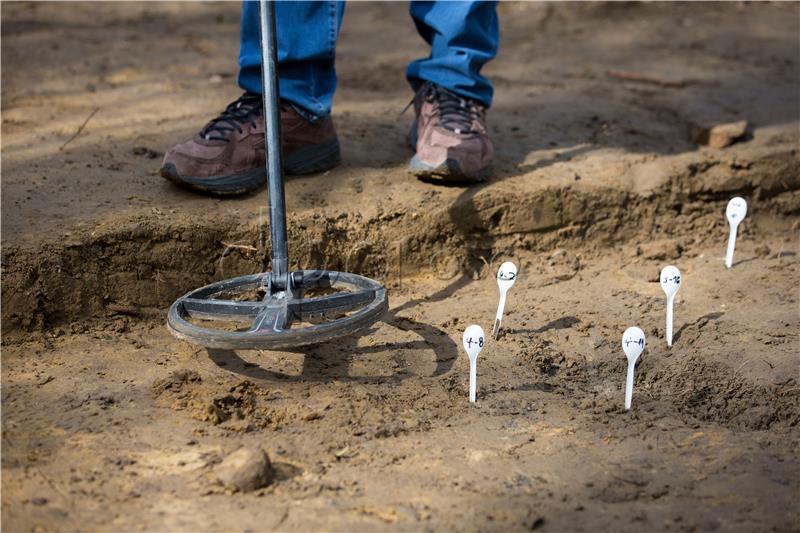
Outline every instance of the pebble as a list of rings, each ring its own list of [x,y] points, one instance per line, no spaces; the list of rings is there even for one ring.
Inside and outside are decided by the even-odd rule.
[[[746,134],[748,126],[748,122],[744,120],[735,122],[722,124],[718,124],[704,128],[698,128],[695,134],[695,142],[702,145],[706,145],[713,148],[724,148],[741,139]]]
[[[235,491],[248,492],[261,488],[271,483],[274,478],[274,472],[268,456],[260,447],[243,447],[228,455],[215,470],[216,477],[225,487]]]

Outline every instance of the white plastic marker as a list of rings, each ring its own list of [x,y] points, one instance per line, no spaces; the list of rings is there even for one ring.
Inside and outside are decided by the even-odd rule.
[[[625,410],[631,409],[635,364],[645,347],[645,336],[643,331],[637,327],[629,327],[624,333],[622,339],[622,346],[628,360],[627,375],[625,394]]]
[[[463,346],[469,358],[470,364],[469,395],[469,401],[474,403],[476,398],[477,378],[477,357],[484,345],[484,331],[479,325],[471,325],[465,331],[463,335]]]
[[[517,275],[517,266],[512,262],[504,262],[500,267],[497,274],[497,281],[500,293],[500,297],[494,325],[492,335],[496,340],[498,337],[504,310],[506,299],[506,294],[515,282]]]
[[[735,197],[729,201],[726,210],[726,216],[729,223],[730,229],[725,262],[727,268],[731,268],[733,263],[733,258],[738,226],[745,217],[747,212],[747,203],[742,197]]]
[[[670,265],[663,268],[660,275],[660,284],[667,297],[666,331],[665,334],[668,346],[672,347],[673,327],[673,309],[674,297],[681,285],[681,274],[678,268]]]

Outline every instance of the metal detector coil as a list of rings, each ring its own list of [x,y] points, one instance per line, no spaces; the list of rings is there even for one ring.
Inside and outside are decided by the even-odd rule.
[[[169,309],[167,323],[172,334],[179,338],[205,347],[231,349],[283,349],[323,342],[362,330],[377,321],[389,307],[386,291],[378,282],[355,274],[317,270],[288,272],[288,261],[285,198],[281,149],[274,1],[260,0],[261,45],[267,176],[268,181],[272,271],[223,280],[192,291],[175,301]]]

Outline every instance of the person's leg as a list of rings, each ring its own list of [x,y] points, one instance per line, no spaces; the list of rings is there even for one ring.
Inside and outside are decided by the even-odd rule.
[[[335,57],[335,47],[344,12],[344,2],[330,1],[278,1],[276,5],[276,21],[277,31],[280,93],[282,99],[287,101],[315,116],[324,116],[330,114],[334,92],[336,88]],[[262,93],[260,41],[258,2],[244,0],[241,21],[238,85],[246,91],[258,94]]]
[[[416,152],[410,163],[410,171],[421,178],[451,181],[481,181],[490,177],[494,151],[486,126],[486,109],[491,104],[493,93],[491,82],[480,74],[481,67],[497,54],[499,35],[499,26],[496,11],[496,2],[461,1],[447,2],[411,1],[410,12],[420,34],[432,47],[429,57],[412,62],[407,68],[407,77],[416,94],[414,100],[416,118],[411,130],[409,139]]]
[[[282,133],[281,138],[285,174],[302,174],[325,171],[339,164],[341,160],[339,143],[330,113],[336,82],[334,63],[335,46],[344,10],[344,3],[332,1],[320,2],[276,2],[276,16],[279,70],[279,88],[281,100],[291,105],[281,105],[280,115]],[[239,84],[246,92],[213,119],[194,137],[166,151],[160,172],[163,177],[183,187],[218,195],[243,194],[257,189],[266,182],[259,19],[258,2],[244,1],[242,10]]]
[[[493,90],[490,81],[479,73],[485,63],[494,58],[497,53],[499,41],[499,25],[496,9],[496,2],[479,1],[411,1],[410,12],[420,34],[431,46],[431,53],[429,57],[413,61],[407,68],[407,78],[415,91],[425,82],[431,82],[463,97],[475,100],[487,107],[491,105]]]

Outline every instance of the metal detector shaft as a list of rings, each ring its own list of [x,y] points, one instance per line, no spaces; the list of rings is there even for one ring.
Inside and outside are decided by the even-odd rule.
[[[275,2],[267,0],[259,0],[263,99],[272,260],[271,271],[220,281],[190,292],[175,301],[169,309],[167,323],[173,335],[202,346],[227,349],[283,349],[319,343],[369,328],[388,308],[387,292],[378,282],[358,275],[342,272],[301,270],[288,274],[286,208],[282,166]],[[315,291],[324,291],[323,295],[314,295]],[[204,326],[197,322],[212,322]]]
[[[275,2],[266,0],[260,0],[260,18],[263,102],[265,121],[266,166],[268,183],[270,228],[271,234],[272,268],[272,282],[276,289],[285,290],[288,286],[288,259],[285,198],[281,147],[280,114],[278,79],[277,42],[275,16]]]

